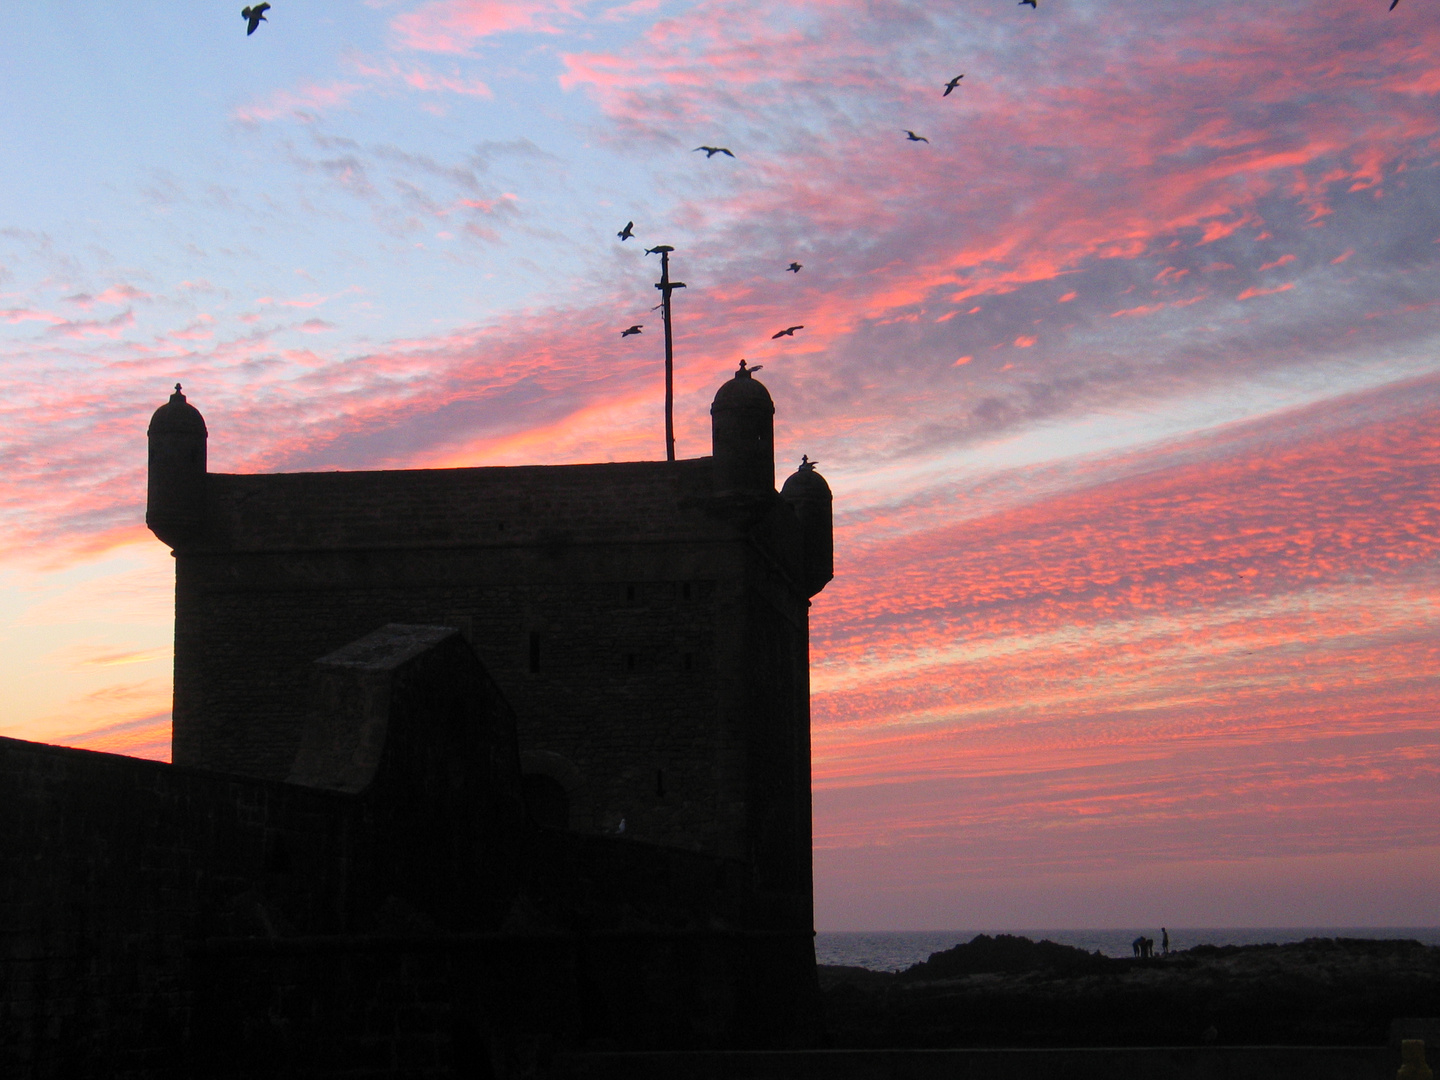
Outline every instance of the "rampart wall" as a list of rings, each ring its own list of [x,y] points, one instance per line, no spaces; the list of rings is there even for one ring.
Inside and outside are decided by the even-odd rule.
[[[512,717],[459,634],[439,627],[389,627],[324,658],[314,670],[315,706],[287,783],[10,740],[0,744],[0,1075],[30,1079],[86,1077],[523,1075],[556,1048],[781,1045],[814,1029],[814,955],[808,931],[770,931],[775,913],[744,863],[615,839],[538,829],[522,815]]]

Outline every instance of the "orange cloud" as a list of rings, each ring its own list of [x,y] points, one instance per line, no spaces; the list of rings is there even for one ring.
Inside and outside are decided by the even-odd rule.
[[[1237,296],[1237,300],[1243,300],[1255,297],[1275,294],[1287,291],[1293,288],[1295,283],[1289,282],[1276,287],[1268,288],[1252,287],[1245,290]]]

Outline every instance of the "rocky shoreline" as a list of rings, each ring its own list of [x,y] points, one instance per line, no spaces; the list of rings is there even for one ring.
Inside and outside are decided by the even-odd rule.
[[[1002,935],[993,939],[983,935],[894,975],[851,967],[820,966],[819,976],[830,1043],[835,1048],[1052,1046],[1385,1045],[1394,1018],[1440,1016],[1440,949],[1412,941],[1313,939],[1286,945],[1202,946],[1149,959],[1113,958],[1065,946]]]

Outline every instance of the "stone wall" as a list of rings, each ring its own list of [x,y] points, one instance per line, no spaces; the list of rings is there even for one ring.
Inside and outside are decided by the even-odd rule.
[[[346,887],[353,877],[356,820],[345,797],[276,783],[220,777],[164,764],[0,739],[0,877],[5,891],[0,899],[0,992],[0,1075],[52,1077],[100,1075],[97,1063],[112,1057],[117,1076],[167,1068],[186,1049],[194,1001],[185,942],[211,935],[268,936],[303,926],[334,932],[346,922]]]
[[[688,461],[520,468],[208,477],[208,538],[178,549],[174,760],[266,777],[283,778],[303,725],[310,678],[307,660],[386,622],[437,623],[460,627],[515,709],[525,760],[552,762],[551,775],[567,789],[572,829],[634,838],[734,858],[784,861],[764,878],[809,895],[808,602],[801,586],[803,546],[796,512],[776,495],[720,500],[711,496],[711,459]]]

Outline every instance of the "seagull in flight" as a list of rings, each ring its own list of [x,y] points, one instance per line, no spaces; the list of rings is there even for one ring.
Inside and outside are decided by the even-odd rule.
[[[1388,10],[1393,11],[1398,4],[1399,0],[1392,0],[1392,1]]]
[[[711,146],[706,145],[695,148],[694,153],[702,150],[707,153],[707,160],[711,158],[717,153],[721,153],[733,158],[736,156],[727,148]]]
[[[949,96],[952,91],[958,86],[960,80],[964,78],[963,74],[953,77],[945,86],[944,92],[942,96]]]
[[[643,324],[636,324],[638,325],[633,325],[629,328],[622,331],[621,334],[622,337],[641,334]]]
[[[1027,5],[1038,10],[1036,0],[1019,0],[1019,5],[1022,6]]]
[[[798,274],[802,267],[804,265],[797,262],[793,262],[785,269],[790,272]]]
[[[268,21],[263,13],[272,6],[267,2],[263,2],[253,7],[246,7],[241,10],[242,17],[248,20],[247,36],[252,35],[262,21]]]
[[[622,242],[633,236],[633,221],[629,221],[617,235]]]
[[[785,336],[793,337],[796,330],[803,329],[803,324],[788,327],[772,335],[772,340]]]
[[[918,135],[912,131],[906,129],[907,139],[909,141],[915,141],[928,143],[930,141],[926,137]]]

